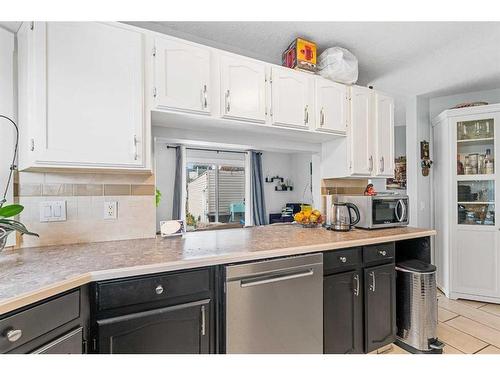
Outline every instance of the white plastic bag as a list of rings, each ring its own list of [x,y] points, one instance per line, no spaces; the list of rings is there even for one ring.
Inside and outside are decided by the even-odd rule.
[[[353,84],[357,82],[358,78],[358,60],[351,52],[346,49],[339,47],[333,47],[325,50],[319,57],[317,66],[319,74],[327,79],[346,84]]]

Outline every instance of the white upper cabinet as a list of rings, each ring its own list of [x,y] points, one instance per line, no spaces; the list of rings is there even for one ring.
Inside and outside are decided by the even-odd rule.
[[[221,99],[221,114],[224,117],[265,123],[266,119],[266,105],[265,94],[266,72],[266,64],[242,57],[226,54],[220,55],[221,87],[220,91]]]
[[[149,114],[146,110],[145,87],[145,35],[136,29],[116,24],[89,22],[36,22],[24,23],[18,35],[19,63],[19,100],[22,135],[20,157],[20,168],[85,168],[147,170],[150,166],[149,153],[150,141]]]
[[[375,133],[376,137],[375,148],[375,162],[374,175],[382,177],[390,177],[394,175],[394,101],[392,98],[380,93],[375,92]]]
[[[316,85],[316,102],[316,117],[315,126],[317,130],[337,133],[340,134],[345,134],[347,130],[348,106],[348,97],[347,86],[342,84],[336,83],[321,77],[316,77],[315,81]]]
[[[171,38],[165,38],[157,37],[155,41],[154,59],[155,85],[154,83],[155,106],[160,109],[169,109],[201,113],[210,113],[210,107],[211,103],[209,94],[213,88],[210,81],[210,49]]]
[[[374,149],[373,145],[374,109],[373,91],[367,88],[356,86],[352,86],[350,99],[350,125],[348,131],[348,158],[350,174],[364,176],[371,176],[374,169],[374,157],[373,153]]]
[[[314,76],[287,68],[272,67],[271,78],[272,104],[271,110],[272,124],[279,125],[305,128],[309,128],[314,122],[313,91],[313,80]]]

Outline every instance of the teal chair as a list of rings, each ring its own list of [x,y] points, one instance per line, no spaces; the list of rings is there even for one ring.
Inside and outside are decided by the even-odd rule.
[[[235,220],[235,214],[238,213],[245,213],[245,203],[243,202],[239,202],[235,203],[231,203],[230,205],[230,208],[231,222],[234,222]]]

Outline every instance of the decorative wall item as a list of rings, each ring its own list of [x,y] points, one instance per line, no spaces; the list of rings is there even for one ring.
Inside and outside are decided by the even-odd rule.
[[[421,161],[422,175],[424,176],[428,176],[431,167],[433,162],[430,158],[430,153],[429,142],[427,141],[421,141],[420,143],[421,155]]]

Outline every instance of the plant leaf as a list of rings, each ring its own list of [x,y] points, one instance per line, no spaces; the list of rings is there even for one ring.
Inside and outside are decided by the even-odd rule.
[[[0,208],[0,218],[4,218],[16,216],[17,215],[24,210],[24,206],[17,204],[11,204],[13,205],[8,205]]]
[[[38,237],[40,236],[37,233],[31,232],[25,227],[25,225],[17,221],[13,220],[4,219],[0,219],[0,227],[6,229],[20,232],[22,234],[32,235]]]

